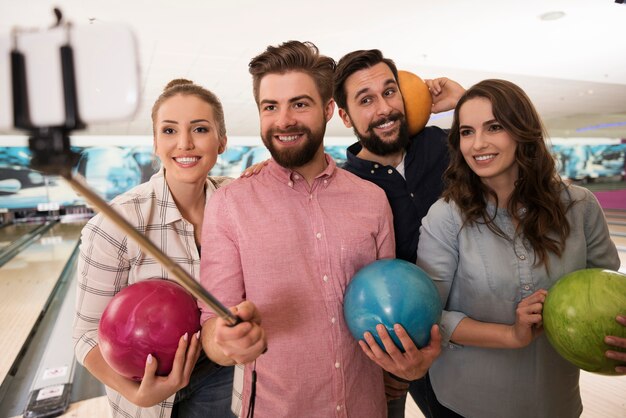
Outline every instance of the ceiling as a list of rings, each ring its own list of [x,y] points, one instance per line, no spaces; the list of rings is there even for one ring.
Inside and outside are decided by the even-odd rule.
[[[247,66],[250,59],[270,45],[293,39],[314,41],[322,53],[337,59],[351,50],[378,48],[395,61],[398,68],[411,71],[425,78],[444,76],[457,80],[466,87],[486,78],[506,78],[523,87],[536,105],[552,137],[595,137],[626,138],[626,7],[611,0],[535,0],[513,1],[491,0],[426,0],[382,1],[360,0],[273,1],[145,0],[0,0],[0,34],[7,34],[14,27],[48,27],[54,22],[52,7],[60,7],[66,19],[78,24],[93,22],[124,22],[132,27],[138,39],[142,89],[142,105],[133,121],[90,126],[85,135],[151,135],[150,106],[171,78],[188,78],[214,91],[224,103],[229,137],[258,136],[258,115],[253,99]],[[336,114],[326,131],[329,136],[352,136],[352,131],[344,128]],[[452,121],[449,113],[434,116],[430,123],[445,127]],[[563,17],[554,20],[540,18],[550,12],[563,12]]]

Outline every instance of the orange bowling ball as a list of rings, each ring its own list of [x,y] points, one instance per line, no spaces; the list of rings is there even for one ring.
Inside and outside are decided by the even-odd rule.
[[[431,115],[432,99],[429,89],[425,82],[418,76],[408,71],[398,70],[398,82],[403,98],[405,109],[405,114],[407,121],[410,136],[416,135],[424,128]]]

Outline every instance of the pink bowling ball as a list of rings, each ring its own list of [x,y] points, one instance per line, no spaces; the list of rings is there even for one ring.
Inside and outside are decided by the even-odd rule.
[[[195,299],[183,288],[175,282],[162,279],[152,279],[138,282],[123,289],[110,301],[103,314],[99,326],[99,345],[103,358],[118,374],[140,382],[143,377],[148,354],[152,354],[158,362],[157,375],[166,376],[171,372],[174,358],[180,338],[187,332],[190,339],[200,328],[200,313]]]

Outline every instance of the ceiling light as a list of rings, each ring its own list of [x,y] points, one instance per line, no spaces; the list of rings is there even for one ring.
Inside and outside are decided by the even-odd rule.
[[[579,128],[576,129],[576,132],[581,132],[600,129],[610,128],[617,127],[626,126],[626,122],[616,122],[614,123],[605,123],[596,125],[592,125]]]
[[[539,17],[540,20],[545,21],[550,21],[557,20],[562,18],[566,15],[565,12],[561,11],[552,11],[541,14]]]

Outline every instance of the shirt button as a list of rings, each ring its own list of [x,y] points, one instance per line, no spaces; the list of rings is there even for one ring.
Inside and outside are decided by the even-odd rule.
[[[318,239],[321,239],[322,235],[322,234],[318,232],[316,235],[317,240]]]
[[[340,363],[338,362],[335,363],[335,368],[339,369],[340,367]]]
[[[295,180],[298,180],[300,178],[299,175],[295,174],[294,177]]]
[[[323,182],[325,185],[328,184],[328,180],[326,178]]]
[[[340,411],[341,409],[341,405],[337,405],[336,409],[338,410],[336,411]]]
[[[522,255],[519,256],[519,259],[524,260],[526,259],[526,256],[522,254]]]
[[[413,198],[414,198],[414,194],[412,193],[410,193],[410,197]]]
[[[374,174],[376,172],[373,170],[371,170],[371,174]]]
[[[310,201],[311,200],[313,199],[313,195],[311,193],[309,196]]]
[[[530,289],[530,285],[527,284],[523,286],[524,291],[525,290],[529,290]]]
[[[392,174],[393,172],[393,170],[392,169],[388,169],[388,174]]]
[[[289,181],[288,184],[289,187],[293,187],[293,182],[291,181]]]
[[[323,281],[326,282],[328,282],[328,276],[326,275],[323,276]]]
[[[378,164],[374,164],[375,169],[376,168],[379,168],[379,165]]]
[[[336,318],[334,317],[331,318],[331,323],[335,324],[334,323],[336,322]]]

